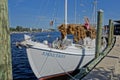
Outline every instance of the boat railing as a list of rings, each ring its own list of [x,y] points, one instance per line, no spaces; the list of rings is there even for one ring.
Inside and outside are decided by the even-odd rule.
[[[73,41],[72,43],[72,40],[68,39],[65,40],[57,39],[54,41],[53,42],[51,47],[57,49],[63,49],[63,50],[67,48],[67,47],[72,45]]]

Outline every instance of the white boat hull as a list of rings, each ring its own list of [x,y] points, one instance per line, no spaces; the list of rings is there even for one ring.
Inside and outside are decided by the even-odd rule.
[[[95,53],[95,47],[88,48],[86,47],[81,47],[80,45],[72,44],[73,45],[69,46],[65,49],[61,50],[62,49],[57,49],[49,47],[48,44],[45,44],[32,41],[29,36],[25,35],[25,41],[20,44],[22,44],[27,46],[28,47],[27,50],[28,59],[31,67],[34,73],[38,79],[43,77],[50,76],[62,73],[66,73],[66,74],[71,71],[74,71],[75,69],[79,69],[84,66],[93,59],[94,59]]]
[[[55,51],[47,50],[45,50],[37,48],[28,48],[27,51],[28,58],[33,71],[37,77],[37,78],[46,77],[44,76],[49,76],[61,73],[65,73],[71,71],[73,71],[78,68],[82,67],[94,58],[94,53],[92,54],[87,55],[87,53],[83,54],[82,53],[76,54],[63,53]]]

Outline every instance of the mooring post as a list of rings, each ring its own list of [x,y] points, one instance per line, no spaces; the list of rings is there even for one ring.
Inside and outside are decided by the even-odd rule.
[[[114,22],[112,22],[112,38],[111,36],[112,40],[111,38],[111,44],[114,37]]]
[[[101,10],[98,11],[97,20],[97,33],[96,40],[96,44],[95,57],[96,59],[99,55],[101,47],[101,43],[102,33],[102,23],[103,11]]]
[[[113,22],[110,18],[109,20],[109,26],[108,39],[108,45],[109,47],[112,41],[112,30]]]
[[[12,76],[12,65],[11,58],[10,43],[10,33],[9,28],[8,24],[9,26],[8,21],[8,0],[0,0],[0,80],[12,80],[13,79]]]

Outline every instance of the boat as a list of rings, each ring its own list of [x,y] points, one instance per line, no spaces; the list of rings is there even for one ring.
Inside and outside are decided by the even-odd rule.
[[[28,35],[24,35],[25,39],[25,41],[23,41],[19,44],[26,46],[27,54],[30,65],[34,73],[38,79],[39,79],[56,75],[61,74],[65,74],[69,75],[69,72],[72,72],[76,70],[81,68],[87,64],[92,60],[94,59],[95,55],[95,38],[85,37],[82,39],[84,43],[79,43],[78,38],[75,38],[76,36],[74,38],[76,42],[73,42],[73,40],[67,38],[66,35],[63,34],[62,31],[64,32],[63,28],[68,30],[74,27],[69,27],[71,26],[76,26],[77,30],[82,30],[77,28],[82,25],[76,24],[67,24],[67,11],[65,14],[65,24],[63,24],[60,26],[59,27],[59,31],[61,30],[62,39],[56,38],[57,39],[53,41],[52,44],[48,44],[50,43],[46,40],[45,40],[42,42],[38,42],[32,41],[31,37]],[[66,5],[65,10],[67,6],[67,0],[65,0]],[[103,50],[105,47],[102,49]],[[66,27],[67,25],[67,29]],[[88,34],[90,34],[89,32]],[[78,36],[78,33],[77,34]]]
[[[30,39],[28,35],[24,35],[26,40],[25,40],[24,44],[22,41],[22,44],[26,45],[27,49],[27,53],[30,65],[31,65],[31,67],[37,78],[41,78],[54,75],[58,74],[65,73],[72,71],[73,71],[79,68],[79,69],[85,65],[90,61],[93,59],[94,59],[95,53],[95,47],[90,47],[92,48],[82,46],[78,44],[73,44],[70,42],[71,43],[68,43],[72,45],[68,45],[66,49],[60,49],[48,47],[50,46],[48,45],[47,41],[44,41],[44,43],[35,42]]]

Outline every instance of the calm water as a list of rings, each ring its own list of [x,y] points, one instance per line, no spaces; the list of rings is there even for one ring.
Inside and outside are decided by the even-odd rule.
[[[24,35],[23,33],[17,34],[19,33],[15,34],[11,34],[11,45],[12,59],[13,73],[13,79],[16,80],[37,80],[37,79],[32,71],[28,61],[26,50],[25,48],[19,49],[15,46],[15,43],[20,41],[24,40],[23,34]],[[51,41],[55,39],[55,38],[60,36],[60,33],[57,32],[53,33],[54,32],[49,33],[52,37],[49,38],[47,37],[48,33],[44,32],[42,33],[38,33],[28,34],[35,37],[32,39],[40,42],[41,42],[46,39],[47,40],[50,42],[53,42]]]

